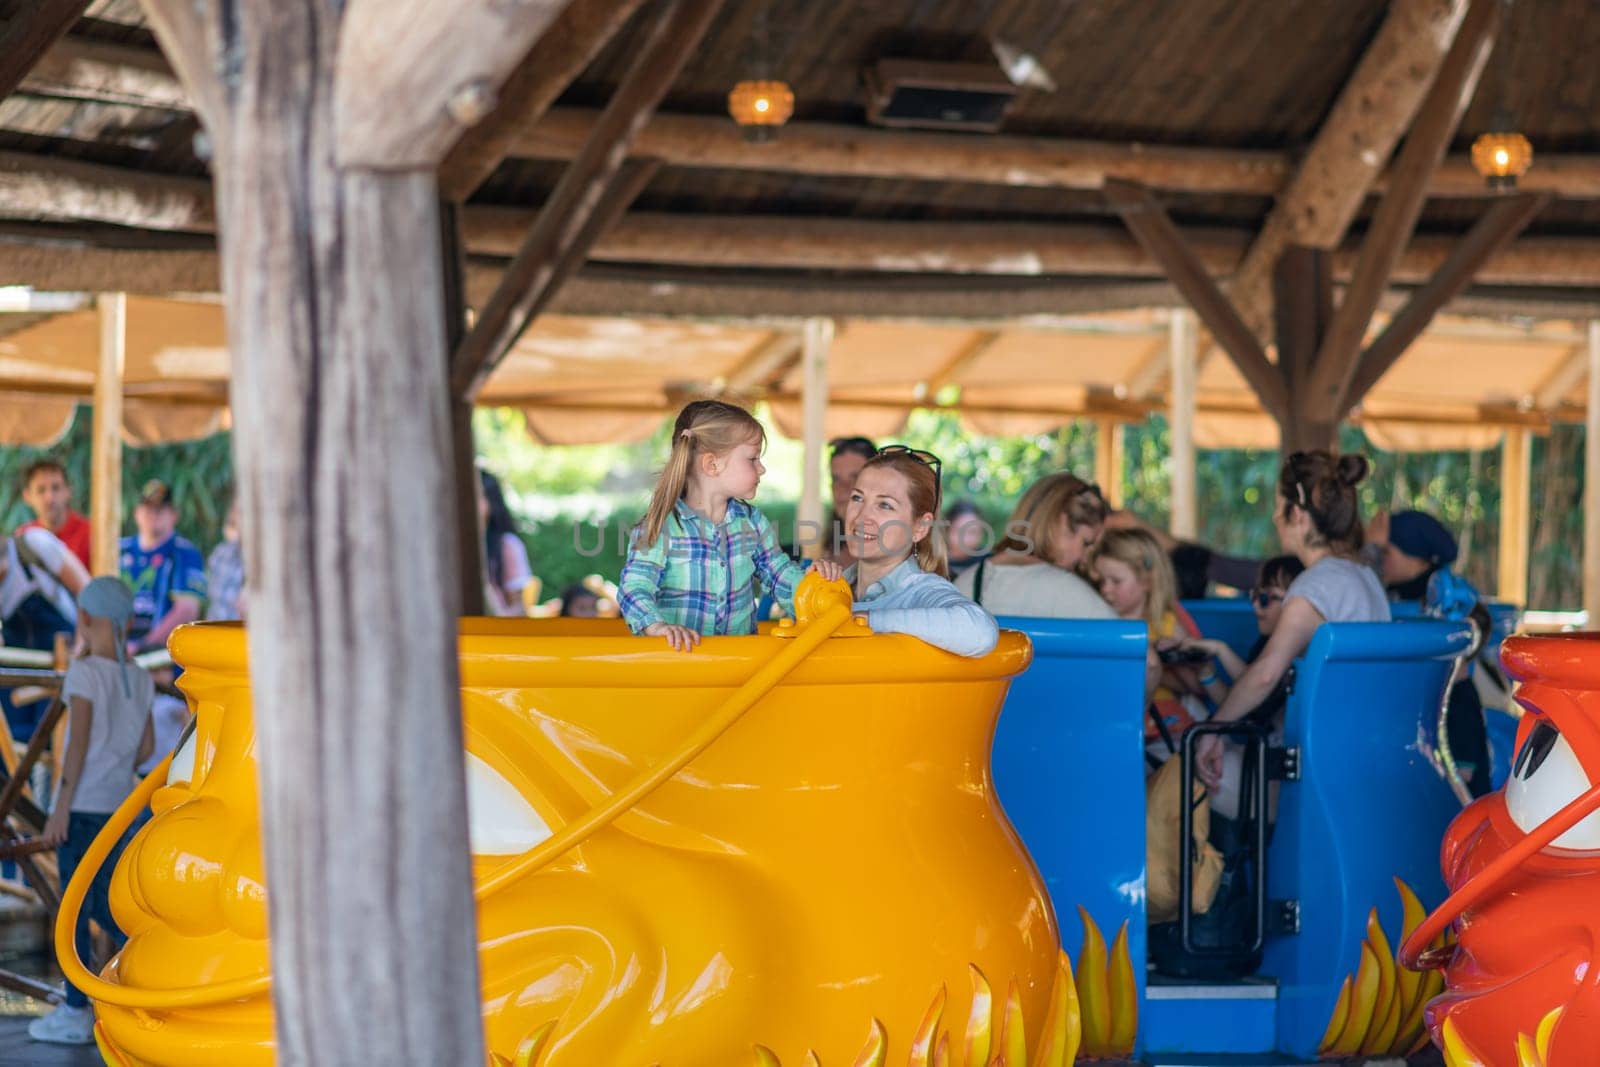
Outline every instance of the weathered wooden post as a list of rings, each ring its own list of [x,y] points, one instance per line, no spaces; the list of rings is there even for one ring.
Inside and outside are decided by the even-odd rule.
[[[258,727],[279,1062],[286,1064],[483,1064],[457,669],[458,547],[453,521],[436,168],[464,127],[489,114],[500,82],[564,5],[563,0],[148,0],[145,6],[164,49],[196,104],[211,143],[233,372],[236,466],[246,543],[252,544],[250,660]]]

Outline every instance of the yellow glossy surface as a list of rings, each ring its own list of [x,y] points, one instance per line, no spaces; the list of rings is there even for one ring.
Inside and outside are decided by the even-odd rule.
[[[1026,638],[1008,632],[990,657],[965,661],[899,635],[857,639],[766,636],[706,639],[694,654],[672,654],[661,640],[632,638],[614,621],[464,620],[460,643],[467,746],[518,791],[560,837],[699,739],[708,746],[681,771],[558,856],[517,873],[518,856],[476,856],[485,1025],[492,1058],[552,1065],[753,1063],[766,1054],[783,1063],[852,1063],[878,1029],[899,1049],[928,1027],[931,1002],[949,1022],[977,1017],[973,967],[992,983],[996,1036],[1008,1027],[1012,1046],[1055,1047],[1035,1063],[1060,1062],[1060,959],[1055,923],[1037,875],[1000,811],[988,770],[989,742],[1008,679],[1029,663]],[[265,988],[268,946],[255,779],[254,740],[243,631],[224,625],[185,627],[172,642],[198,722],[194,781],[160,788],[151,800],[156,816],[129,847],[113,878],[113,909],[130,938],[94,995],[106,1045],[128,1064],[271,1063],[271,1002],[266,992],[219,1004],[207,989]],[[740,718],[734,697],[764,667],[770,675],[790,648],[800,663]],[[810,623],[851,630],[846,608]],[[951,1025],[952,1054],[968,1035]]]

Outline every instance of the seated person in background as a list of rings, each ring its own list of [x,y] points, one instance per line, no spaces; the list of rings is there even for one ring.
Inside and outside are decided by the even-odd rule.
[[[937,523],[940,501],[940,461],[932,454],[892,444],[879,451],[859,472],[845,515],[858,563],[845,573],[854,593],[854,611],[865,616],[874,633],[904,633],[957,655],[976,657],[988,654],[998,642],[998,627],[993,617],[957,590],[948,579],[942,534]]]
[[[944,515],[949,556],[950,578],[955,578],[990,555],[994,546],[990,530],[975,505],[965,500],[958,500],[947,508]]]
[[[43,458],[30,463],[22,474],[22,499],[34,513],[36,519],[22,525],[21,529],[42,528],[53,534],[66,545],[86,569],[91,567],[90,527],[86,518],[71,508],[72,490],[65,466],[55,459]]]
[[[599,616],[599,599],[595,593],[581,583],[574,583],[564,590],[561,597],[560,617],[594,618]]]
[[[243,620],[246,608],[245,573],[240,537],[238,505],[236,499],[227,512],[222,539],[213,549],[206,561],[206,576],[209,595],[205,615],[206,621],[222,621]]]
[[[1110,619],[1117,617],[1092,586],[1075,572],[1101,534],[1108,508],[1097,487],[1064,471],[1041,478],[1022,495],[1006,526],[1006,536],[990,555],[956,577],[956,588],[996,615],[1057,618]]]
[[[1214,702],[1219,704],[1225,700],[1232,681],[1242,676],[1249,663],[1259,656],[1273,632],[1282,613],[1282,605],[1292,582],[1306,569],[1297,557],[1285,555],[1272,558],[1263,563],[1256,588],[1250,594],[1260,636],[1242,660],[1223,640],[1197,637],[1162,643],[1173,646],[1201,651],[1220,665],[1225,681],[1214,668],[1203,672],[1198,680]],[[1281,717],[1287,698],[1287,675],[1268,698],[1252,713],[1251,718],[1266,721]]]
[[[176,532],[177,512],[169,486],[156,478],[146,483],[134,511],[137,533],[120,541],[121,576],[133,591],[133,609],[127,632],[129,655],[164,649],[171,633],[180,625],[198,620],[207,589],[203,558],[195,546]],[[158,693],[154,703],[154,750],[138,769],[145,774],[175,747],[189,719],[188,705],[182,698]],[[158,672],[157,684],[172,681],[174,674],[170,668]]]
[[[1391,602],[1426,602],[1431,581],[1438,572],[1447,568],[1458,558],[1457,540],[1440,521],[1425,512],[1410,510],[1389,515],[1380,511],[1367,526],[1367,546],[1377,557],[1379,573]],[[1469,676],[1458,678],[1451,686],[1446,720],[1449,749],[1463,781],[1474,796],[1482,796],[1489,790],[1488,769],[1490,760],[1483,702],[1468,667]],[[1474,609],[1474,619],[1485,638],[1492,623],[1487,610],[1481,603]]]
[[[42,527],[28,527],[7,538],[4,550],[0,555],[0,636],[7,647],[51,651],[57,634],[73,634],[77,620],[75,598],[90,580],[86,571],[68,546]],[[43,699],[19,706],[13,703],[10,689],[0,689],[0,703],[15,741],[28,741],[50,702]]]
[[[520,616],[526,613],[522,591],[533,578],[526,548],[516,530],[516,524],[508,508],[500,482],[493,474],[480,468],[478,501],[479,519],[484,531],[484,548],[486,608],[490,614],[498,616]]]
[[[816,558],[835,562],[841,567],[848,567],[854,560],[849,531],[845,524],[845,518],[856,479],[868,460],[876,454],[877,448],[870,439],[860,436],[839,438],[830,441],[830,481],[832,508],[824,518],[820,536],[823,540]],[[813,535],[810,531],[797,531],[796,546],[801,556],[805,554],[805,538]]]
[[[1362,537],[1355,489],[1370,468],[1366,459],[1358,454],[1335,457],[1324,451],[1292,453],[1282,465],[1274,503],[1273,521],[1284,551],[1297,557],[1306,568],[1289,586],[1280,618],[1264,649],[1235,681],[1212,721],[1228,722],[1242,719],[1267,701],[1323,622],[1365,622],[1390,621],[1389,604],[1375,574],[1356,557]],[[1222,783],[1224,742],[1218,735],[1204,735],[1195,747],[1198,774],[1213,790]]]
[[[1143,530],[1107,530],[1091,553],[1090,564],[1098,579],[1102,595],[1119,618],[1146,622],[1152,646],[1168,640],[1178,642],[1199,636],[1198,626],[1177,601],[1171,564],[1158,542]],[[1194,716],[1181,701],[1185,695],[1203,693],[1192,667],[1175,662],[1164,667],[1160,684],[1149,701],[1152,722],[1147,728],[1147,743],[1157,747],[1153,754],[1159,762],[1170,756],[1183,732],[1194,722]]]
[[[1172,559],[1179,599],[1201,599],[1207,595],[1209,585],[1213,583],[1241,590],[1252,588],[1256,583],[1261,560],[1226,555],[1204,545],[1179,540],[1166,531],[1147,522],[1131,511],[1119,510],[1108,516],[1107,529],[1138,529],[1154,537]]]

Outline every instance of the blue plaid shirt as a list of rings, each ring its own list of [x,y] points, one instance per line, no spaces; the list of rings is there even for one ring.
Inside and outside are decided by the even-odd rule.
[[[770,522],[752,504],[730,499],[723,522],[717,525],[679,499],[654,546],[641,546],[641,528],[636,528],[619,583],[619,607],[632,632],[640,633],[657,621],[684,626],[703,635],[748,635],[756,632],[757,577],[787,613],[792,614],[794,590],[806,570],[783,552]]]

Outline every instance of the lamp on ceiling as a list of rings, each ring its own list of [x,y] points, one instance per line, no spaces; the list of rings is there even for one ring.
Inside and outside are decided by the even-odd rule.
[[[1505,68],[1508,60],[1501,58],[1500,102],[1494,111],[1489,130],[1476,138],[1471,147],[1471,159],[1475,168],[1485,179],[1492,190],[1502,191],[1514,188],[1518,180],[1530,168],[1533,158],[1533,149],[1529,139],[1518,130],[1511,111],[1504,103],[1505,87],[1509,79]],[[1508,27],[1511,13],[1511,0],[1502,0],[1501,24]],[[1508,31],[1501,34],[1506,48],[1503,55],[1510,52]]]
[[[768,17],[768,1],[758,7],[755,37],[755,65],[759,77],[739,81],[728,94],[728,112],[744,132],[747,140],[760,143],[772,140],[778,128],[785,124],[793,114],[794,95],[790,85],[770,76],[772,65]]]
[[[1500,111],[1491,125],[1491,130],[1482,134],[1472,143],[1471,156],[1473,165],[1486,180],[1490,188],[1498,191],[1514,188],[1518,180],[1531,167],[1533,156],[1532,145],[1526,136],[1517,131],[1507,112]]]

